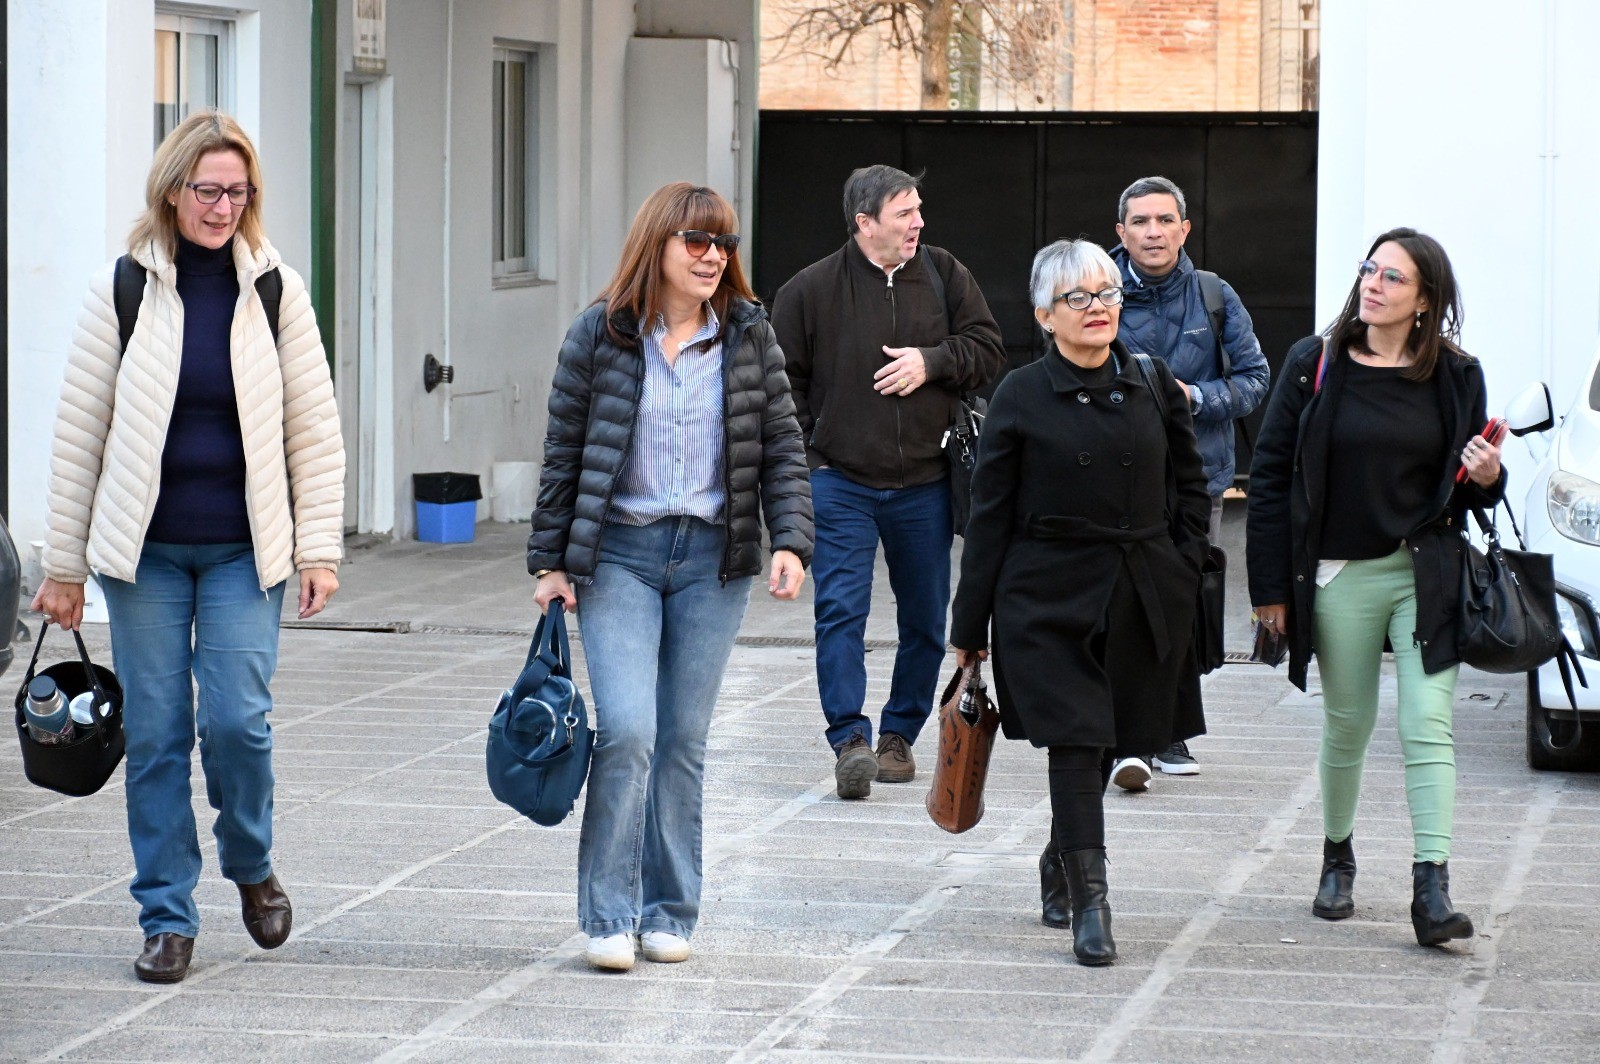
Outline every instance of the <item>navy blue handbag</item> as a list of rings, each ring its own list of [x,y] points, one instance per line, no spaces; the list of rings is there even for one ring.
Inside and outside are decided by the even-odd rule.
[[[494,797],[541,825],[556,826],[570,814],[584,783],[590,760],[592,737],[582,697],[571,677],[570,650],[562,602],[555,600],[537,626],[525,665],[512,687],[501,695],[490,722],[486,758],[488,780]]]

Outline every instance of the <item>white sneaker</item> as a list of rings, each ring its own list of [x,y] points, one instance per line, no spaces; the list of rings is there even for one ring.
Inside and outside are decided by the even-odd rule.
[[[607,936],[589,938],[584,955],[586,960],[595,968],[605,970],[628,971],[635,965],[635,947],[633,934],[620,933]]]
[[[641,950],[645,959],[653,962],[666,963],[673,963],[685,961],[691,956],[692,950],[687,940],[673,933],[658,931],[644,932],[641,938]]]
[[[1119,761],[1114,765],[1111,776],[1112,783],[1125,790],[1133,792],[1146,791],[1153,774],[1151,768],[1141,757],[1129,757]]]

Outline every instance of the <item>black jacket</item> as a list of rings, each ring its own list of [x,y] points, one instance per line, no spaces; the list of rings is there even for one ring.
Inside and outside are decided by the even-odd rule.
[[[948,473],[949,463],[941,447],[960,393],[983,387],[998,375],[1006,359],[1002,338],[977,284],[965,267],[944,250],[925,245],[891,277],[871,262],[851,237],[840,250],[802,270],[779,289],[773,304],[773,325],[783,350],[812,469],[826,463],[856,482],[879,490],[933,483]],[[928,382],[907,396],[875,392],[873,375],[887,363],[882,347],[919,347],[926,361]],[[937,268],[946,292],[942,301],[927,273]]]
[[[561,347],[548,405],[549,415],[540,485],[528,548],[528,571],[563,570],[579,584],[592,580],[601,549],[603,527],[632,441],[645,370],[637,323],[621,313],[611,319],[612,328],[631,342],[623,347],[607,334],[604,304],[595,304],[576,317]],[[727,313],[721,337],[724,354],[724,474],[726,543],[720,574],[723,580],[756,574],[762,569],[760,511],[764,514],[773,550],[789,550],[809,565],[813,542],[813,517],[807,467],[780,350],[762,307],[737,300]]]
[[[1324,514],[1329,441],[1334,405],[1339,402],[1349,355],[1329,356],[1320,394],[1314,384],[1323,338],[1313,335],[1295,343],[1287,355],[1268,407],[1252,463],[1247,532],[1247,558],[1252,605],[1287,604],[1291,681],[1304,691],[1313,647],[1313,611]],[[1488,491],[1470,482],[1460,488],[1454,483],[1464,445],[1484,427],[1488,415],[1482,368],[1474,357],[1447,348],[1441,352],[1433,379],[1449,445],[1430,516],[1407,537],[1416,584],[1417,626],[1414,634],[1426,673],[1436,673],[1459,662],[1456,631],[1464,550],[1463,517],[1470,506],[1491,506],[1504,495],[1505,475]]]
[[[1055,352],[1008,375],[996,391],[980,441],[971,519],[967,529],[950,633],[952,645],[974,650],[991,644],[1004,733],[1040,745],[1098,746],[1141,755],[1205,730],[1191,648],[1198,575],[1206,550],[1210,501],[1183,391],[1161,360],[1152,360],[1153,382],[1165,395],[1166,416],[1119,340],[1111,346],[1123,369],[1109,384],[1085,385],[1072,364]]]

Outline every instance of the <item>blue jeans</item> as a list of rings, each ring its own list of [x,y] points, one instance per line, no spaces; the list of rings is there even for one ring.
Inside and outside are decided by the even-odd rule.
[[[829,744],[837,750],[856,734],[872,742],[872,721],[863,713],[866,691],[865,640],[878,542],[882,541],[896,604],[899,637],[889,697],[881,713],[880,731],[896,733],[913,744],[930,713],[945,645],[953,533],[949,479],[903,489],[872,489],[856,483],[829,467],[811,472],[816,535],[813,562],[818,684]]]
[[[201,855],[191,802],[190,765],[197,729],[209,803],[218,813],[213,827],[222,875],[237,883],[257,883],[269,877],[273,797],[269,685],[277,663],[279,621],[285,584],[261,591],[254,552],[250,543],[189,546],[146,542],[132,583],[104,577],[115,671],[123,688],[128,829],[136,869],[130,892],[141,907],[140,924],[147,938],[167,931],[194,938],[200,922],[192,894],[201,870]]]
[[[577,587],[579,624],[594,703],[595,738],[578,853],[578,912],[581,929],[590,936],[661,930],[689,938],[697,924],[702,882],[702,803],[707,733],[729,655],[748,602],[751,578],[719,580],[726,530],[693,517],[675,517],[642,526],[606,525],[593,583]]]

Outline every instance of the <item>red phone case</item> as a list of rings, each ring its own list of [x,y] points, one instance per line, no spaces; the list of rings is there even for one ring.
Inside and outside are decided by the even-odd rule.
[[[1503,418],[1491,417],[1480,434],[1489,444],[1497,446],[1503,441],[1508,429],[1508,424]],[[1458,484],[1465,483],[1468,479],[1468,473],[1464,465],[1458,471],[1454,481]]]

